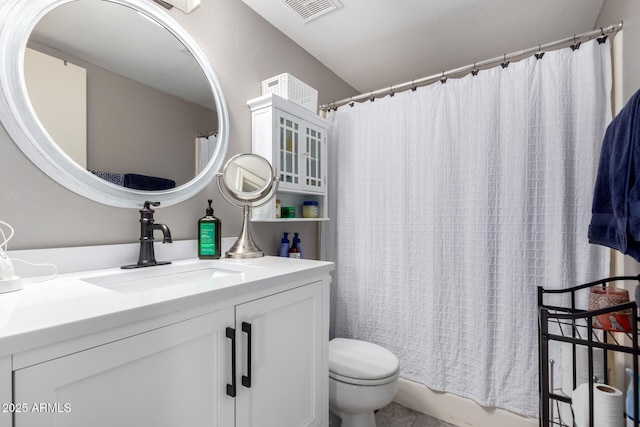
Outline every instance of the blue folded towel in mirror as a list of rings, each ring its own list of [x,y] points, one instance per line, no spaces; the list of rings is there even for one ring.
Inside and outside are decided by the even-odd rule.
[[[121,173],[106,172],[100,171],[90,171],[100,178],[117,185],[133,189],[154,191],[155,190],[163,190],[175,188],[176,184],[174,180],[158,177],[129,173],[125,174]]]
[[[148,190],[152,191],[157,190],[165,190],[175,188],[176,184],[174,180],[163,178],[129,173],[124,175],[124,186],[128,188],[140,190]]]
[[[607,128],[603,141],[592,207],[592,217],[588,232],[589,242],[611,247],[640,261],[640,91],[637,91]]]

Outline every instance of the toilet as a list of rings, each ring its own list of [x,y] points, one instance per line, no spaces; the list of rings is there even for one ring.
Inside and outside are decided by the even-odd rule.
[[[398,389],[399,365],[397,357],[388,350],[378,345],[368,342],[359,340],[342,338],[335,338],[329,342],[329,403],[330,411],[341,419],[341,427],[376,427],[374,411],[387,405],[392,401]]]

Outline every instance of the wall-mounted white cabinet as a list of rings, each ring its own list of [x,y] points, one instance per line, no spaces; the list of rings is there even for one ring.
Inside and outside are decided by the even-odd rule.
[[[278,192],[276,198],[281,200],[281,206],[295,206],[296,218],[276,218],[275,199],[252,211],[252,221],[328,220],[326,191],[327,185],[327,136],[329,125],[328,121],[301,106],[273,94],[268,94],[246,102],[251,110],[252,128],[252,151],[268,159],[277,172],[280,179]],[[318,203],[319,217],[315,219],[302,218],[303,201],[314,201]]]

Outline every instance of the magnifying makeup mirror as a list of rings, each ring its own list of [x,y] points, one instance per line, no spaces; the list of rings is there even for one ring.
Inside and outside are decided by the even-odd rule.
[[[278,189],[279,179],[274,172],[272,167],[268,160],[261,156],[249,153],[241,153],[229,159],[223,168],[222,172],[217,174],[217,185],[223,197],[231,204],[243,210],[243,225],[239,238],[225,255],[229,258],[256,258],[264,256],[264,252],[258,247],[251,236],[250,224],[251,208],[264,205],[274,197]],[[223,184],[226,191],[223,191]]]

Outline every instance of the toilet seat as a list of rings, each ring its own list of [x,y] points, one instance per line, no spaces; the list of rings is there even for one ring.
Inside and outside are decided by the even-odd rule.
[[[343,376],[330,371],[329,374],[329,378],[342,383],[359,386],[371,386],[382,385],[390,383],[397,379],[399,373],[397,370],[395,373],[388,377],[378,379],[368,380],[362,379]]]
[[[329,342],[329,376],[335,380],[353,385],[379,385],[389,383],[397,378],[399,371],[399,363],[397,357],[388,350],[376,344],[360,340],[341,338],[335,338]]]

